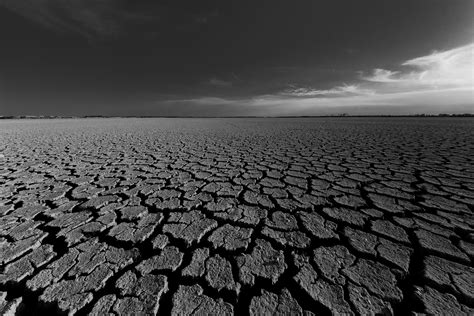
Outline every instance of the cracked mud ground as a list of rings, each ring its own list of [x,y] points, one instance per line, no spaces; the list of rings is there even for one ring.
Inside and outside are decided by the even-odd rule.
[[[400,314],[418,313],[462,315],[474,313],[474,154],[474,121],[470,119],[361,119],[107,119],[7,121],[0,123],[0,312],[14,314],[166,314],[181,315],[204,314]]]

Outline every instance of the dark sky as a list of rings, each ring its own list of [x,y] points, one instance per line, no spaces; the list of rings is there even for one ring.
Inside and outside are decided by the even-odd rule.
[[[473,72],[474,0],[448,0],[246,1],[55,0],[0,0],[0,115],[285,115],[333,114],[343,112],[358,114],[409,114],[415,112],[473,112]]]

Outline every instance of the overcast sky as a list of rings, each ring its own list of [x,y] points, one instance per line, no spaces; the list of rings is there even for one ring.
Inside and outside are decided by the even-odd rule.
[[[60,0],[0,0],[0,115],[140,115],[205,116],[365,114],[474,113],[474,0],[438,0],[254,1]]]

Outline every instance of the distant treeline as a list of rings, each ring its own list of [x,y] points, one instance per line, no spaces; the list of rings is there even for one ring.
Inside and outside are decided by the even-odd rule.
[[[210,116],[109,116],[97,115],[75,116],[32,116],[28,115],[14,116],[0,116],[0,119],[53,119],[84,118],[260,118],[264,117],[269,118],[292,118],[331,117],[474,117],[474,113],[448,114],[450,113],[430,114],[426,114],[396,115],[353,115],[345,113],[329,115],[299,116],[218,116],[214,117]]]

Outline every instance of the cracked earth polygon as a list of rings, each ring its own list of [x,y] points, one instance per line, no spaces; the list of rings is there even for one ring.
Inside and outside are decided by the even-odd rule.
[[[112,118],[108,119],[16,120],[0,122],[0,313],[24,315],[39,314],[143,314],[178,315],[211,314],[262,315],[397,314],[420,313],[462,315],[474,313],[474,120],[469,118],[335,118],[221,119]]]

